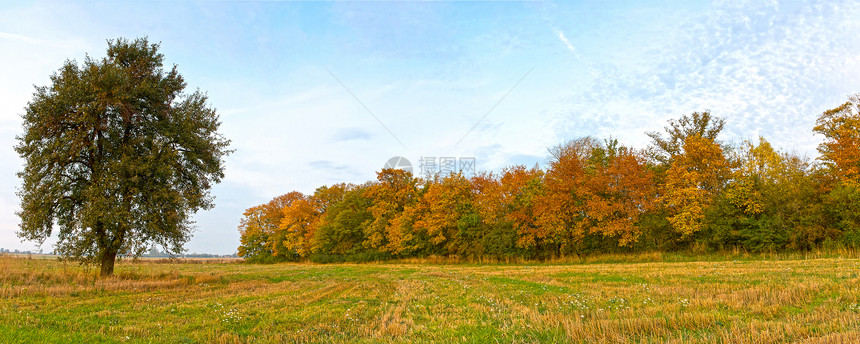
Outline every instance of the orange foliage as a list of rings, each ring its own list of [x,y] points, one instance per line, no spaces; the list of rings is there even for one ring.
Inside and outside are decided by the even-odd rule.
[[[270,255],[274,255],[276,251],[275,245],[278,241],[275,238],[283,217],[282,209],[289,206],[295,201],[306,198],[303,194],[295,191],[287,194],[276,197],[268,203],[248,208],[244,213],[239,226],[240,238],[241,243],[238,252],[239,256],[249,257],[254,255],[262,250]]]
[[[538,225],[536,217],[537,200],[544,195],[543,177],[545,173],[537,168],[527,169],[523,166],[513,166],[503,171],[496,187],[490,190],[486,197],[496,198],[495,217],[511,224],[518,234],[518,246],[526,248],[534,247],[542,240],[548,238],[550,233]]]
[[[541,240],[558,243],[563,246],[572,245],[578,243],[586,232],[583,220],[585,216],[583,205],[587,181],[584,177],[586,173],[586,162],[592,150],[600,144],[592,138],[582,138],[554,148],[551,152],[553,157],[549,163],[550,167],[545,176],[545,193],[537,199],[536,219],[537,225],[533,232],[528,235],[521,237],[521,243],[531,244]]]
[[[418,215],[413,225],[415,231],[426,233],[430,244],[439,246],[446,252],[452,253],[457,252],[457,243],[454,239],[458,230],[458,222],[469,204],[471,197],[471,183],[460,174],[449,174],[426,184],[424,193],[412,212]]]
[[[311,252],[312,248],[311,240],[313,237],[315,223],[320,213],[315,209],[313,200],[309,197],[305,197],[295,201],[289,206],[282,209],[283,218],[279,228],[278,239],[281,241],[275,245],[275,256],[288,257],[292,254],[302,256],[306,256]]]
[[[835,178],[839,181],[856,184],[860,181],[860,94],[856,94],[849,97],[849,101],[836,108],[825,112],[817,119],[814,131],[825,136],[825,141],[817,148],[821,154],[821,159],[829,167]]]
[[[283,218],[280,224],[278,237],[283,241],[275,247],[287,251],[281,252],[276,251],[276,255],[283,256],[288,256],[292,253],[302,257],[305,257],[316,251],[314,237],[317,229],[323,225],[325,211],[332,205],[342,201],[345,193],[356,186],[349,184],[342,183],[329,186],[324,186],[317,189],[313,196],[298,199],[288,206],[283,208]]]
[[[537,235],[521,237],[528,242],[552,234],[557,243],[566,246],[576,245],[588,232],[617,238],[621,246],[637,241],[640,232],[636,225],[641,214],[654,208],[656,196],[655,177],[648,167],[642,154],[624,147],[618,147],[616,142],[611,141],[604,145],[591,138],[583,138],[553,149],[553,158],[546,176],[546,192],[539,200]]]
[[[591,223],[591,232],[619,238],[619,245],[623,246],[636,241],[641,233],[636,225],[641,214],[651,210],[655,207],[656,199],[656,183],[654,174],[647,166],[643,154],[622,147],[617,149],[610,149],[601,161],[592,161],[592,172],[587,174],[586,193],[584,208],[587,217]]]

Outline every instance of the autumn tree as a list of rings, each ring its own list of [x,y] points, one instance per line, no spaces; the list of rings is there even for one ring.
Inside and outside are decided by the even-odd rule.
[[[404,209],[418,199],[418,195],[420,180],[412,176],[411,172],[398,169],[384,169],[377,173],[377,182],[368,188],[367,194],[372,200],[373,205],[369,208],[373,216],[373,220],[365,226],[365,247],[385,252],[392,252],[394,247],[389,245],[391,237],[397,241],[402,242],[409,240],[397,238],[399,227],[392,226],[392,221],[402,213]]]
[[[641,233],[638,223],[641,215],[655,208],[657,199],[655,174],[648,167],[644,153],[618,144],[617,140],[607,140],[604,144],[593,148],[588,160],[583,193],[585,218],[590,232],[616,238],[621,246],[629,245],[637,241]]]
[[[818,150],[821,155],[820,159],[829,171],[840,181],[854,183],[860,182],[860,93],[849,96],[849,101],[835,108],[822,113],[817,120],[814,132],[825,136],[825,141],[819,145]]]
[[[518,236],[511,223],[505,220],[505,213],[502,209],[503,197],[498,194],[500,190],[500,183],[496,175],[490,172],[482,172],[476,174],[469,179],[471,194],[471,213],[467,215],[478,221],[477,225],[481,229],[483,238],[481,248],[485,255],[497,257],[509,257],[517,254],[516,243]]]
[[[616,140],[599,141],[592,138],[582,138],[554,148],[545,180],[545,192],[538,198],[537,237],[550,236],[560,246],[561,252],[579,252],[580,243],[588,236],[615,238],[618,245],[624,246],[636,242],[640,233],[637,223],[641,214],[653,208],[656,198],[656,181],[652,172],[648,167],[643,154],[634,150],[618,145]],[[526,236],[525,240],[535,240]]]
[[[276,254],[286,257],[293,255],[301,257],[307,257],[316,250],[316,233],[319,228],[324,226],[325,218],[328,209],[341,203],[348,190],[355,186],[342,183],[329,186],[324,186],[317,188],[312,196],[296,200],[290,206],[283,208],[283,217],[277,235],[278,243],[275,247]]]
[[[545,192],[538,200],[536,219],[537,225],[533,234],[527,235],[525,240],[554,247],[552,254],[562,254],[566,252],[575,252],[577,246],[586,234],[584,205],[585,199],[584,191],[587,182],[584,177],[587,167],[587,161],[593,149],[599,146],[600,142],[590,137],[584,137],[550,149],[551,157],[544,181]]]
[[[818,148],[825,175],[829,179],[826,184],[827,196],[824,201],[828,204],[827,211],[830,222],[841,231],[847,235],[857,238],[856,243],[851,243],[852,246],[860,246],[860,212],[856,211],[860,208],[860,94],[856,94],[849,97],[847,102],[835,108],[822,113],[817,120],[814,132],[823,135],[825,139]]]
[[[295,201],[307,198],[302,193],[294,191],[277,197],[266,203],[249,208],[245,211],[239,225],[240,239],[240,245],[238,249],[238,255],[252,261],[271,261],[276,255],[276,250],[284,251],[280,246],[282,240],[278,240],[278,233],[284,214],[283,209],[289,207]]]
[[[708,207],[712,204],[714,197],[720,193],[730,175],[730,165],[725,156],[722,148],[711,139],[699,136],[690,136],[685,140],[680,152],[672,157],[671,164],[667,171],[663,187],[663,202],[670,211],[669,221],[674,229],[685,237],[691,235],[702,229]]]
[[[636,241],[640,232],[637,225],[640,214],[652,208],[656,197],[654,175],[647,167],[643,154],[619,145],[615,139],[601,142],[591,138],[584,138],[554,149],[546,181],[547,193],[543,199],[545,203],[543,207],[542,224],[566,223],[565,239],[572,248],[579,241],[590,235],[616,238],[618,245],[624,246]]]
[[[550,233],[545,232],[537,223],[537,212],[538,198],[544,194],[543,178],[545,173],[536,166],[531,169],[519,165],[504,169],[499,177],[489,173],[479,174],[472,178],[473,202],[476,211],[479,215],[486,231],[484,235],[484,247],[487,252],[497,256],[509,256],[521,251],[536,256],[538,248],[549,240]]]
[[[150,44],[146,38],[133,40],[119,39],[108,42],[107,56],[101,60],[87,57],[81,66],[70,60],[51,78],[51,86],[38,87],[23,116],[24,133],[17,138],[16,150],[25,161],[24,169],[18,176],[24,180],[19,193],[21,203],[19,236],[28,240],[44,241],[57,229],[59,238],[55,252],[77,259],[100,263],[102,276],[112,275],[117,254],[139,255],[155,242],[175,254],[181,253],[183,244],[191,237],[193,226],[192,216],[198,209],[211,209],[214,203],[209,189],[222,179],[229,142],[218,131],[220,123],[215,110],[207,106],[207,96],[201,92],[183,93],[186,83],[175,67],[165,70],[158,44]]]
[[[436,252],[447,254],[472,255],[477,256],[482,255],[483,251],[479,228],[480,218],[472,218],[471,224],[468,217],[473,214],[471,183],[459,173],[454,173],[442,176],[437,176],[435,180],[428,181],[425,186],[426,190],[422,193],[417,205],[416,219],[412,225],[414,231],[421,233],[426,233],[430,245],[437,248]]]

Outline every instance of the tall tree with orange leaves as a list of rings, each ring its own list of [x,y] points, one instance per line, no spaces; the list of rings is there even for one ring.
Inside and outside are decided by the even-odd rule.
[[[273,251],[275,256],[290,259],[306,256],[310,253],[312,246],[311,240],[314,231],[314,227],[320,214],[316,210],[312,196],[306,196],[296,200],[282,210],[283,217],[278,229],[274,236]]]
[[[813,131],[824,136],[826,140],[817,148],[821,155],[820,159],[836,179],[841,182],[856,184],[860,181],[860,93],[850,96],[848,101],[840,106],[822,113],[817,120]]]
[[[604,145],[593,148],[588,163],[584,196],[585,198],[584,209],[590,232],[616,238],[620,246],[629,245],[637,241],[641,233],[638,224],[641,215],[655,208],[657,199],[655,174],[649,169],[643,153],[627,147],[619,146],[617,140],[607,140]]]
[[[546,237],[551,233],[551,237],[559,247],[561,254],[580,251],[579,245],[586,236],[594,235],[617,240],[617,244],[623,246],[633,243],[638,239],[640,231],[637,225],[640,215],[654,207],[656,199],[656,182],[643,154],[619,145],[614,139],[602,143],[592,138],[583,138],[555,148],[551,151],[553,155],[545,181],[546,192],[539,198],[536,238]]]
[[[537,199],[536,219],[537,225],[534,231],[523,238],[528,245],[546,246],[540,250],[553,255],[578,252],[577,247],[587,232],[586,229],[584,205],[586,201],[585,191],[587,182],[585,176],[587,168],[587,161],[593,149],[599,146],[599,142],[591,137],[584,137],[556,147],[550,150],[551,156],[545,178],[545,193]]]

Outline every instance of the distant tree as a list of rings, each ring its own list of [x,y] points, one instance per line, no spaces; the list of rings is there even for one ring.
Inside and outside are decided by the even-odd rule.
[[[290,259],[298,257],[306,257],[311,253],[313,246],[312,240],[314,235],[316,225],[321,214],[317,208],[313,196],[299,198],[286,207],[282,209],[282,219],[279,227],[273,237],[273,252],[275,256]]]
[[[637,241],[641,232],[638,223],[641,215],[655,207],[657,198],[656,190],[657,184],[654,174],[649,168],[643,153],[619,145],[616,140],[599,141],[589,137],[585,137],[551,149],[550,169],[546,172],[545,189],[538,198],[536,233],[543,237],[550,236],[560,247],[560,253],[584,253],[591,244],[610,244],[612,239],[614,246],[626,246]],[[538,239],[532,235],[521,238],[530,241]],[[595,239],[586,245],[586,238]]]
[[[718,143],[717,136],[723,129],[725,122],[723,118],[711,115],[709,111],[703,112],[694,112],[689,115],[684,115],[679,119],[669,121],[669,126],[664,128],[667,137],[658,132],[647,132],[646,134],[652,139],[651,156],[660,163],[668,166],[673,157],[680,154],[688,137],[698,136]]]
[[[498,194],[500,187],[499,179],[489,172],[481,172],[469,179],[471,192],[471,209],[464,219],[475,220],[475,225],[480,227],[483,239],[481,247],[485,255],[499,257],[515,255],[517,235],[510,222],[504,219],[505,214],[501,208],[503,201]]]
[[[540,251],[556,251],[551,254],[579,253],[578,247],[587,232],[584,205],[587,200],[586,189],[587,180],[585,176],[588,168],[588,160],[594,148],[600,145],[599,141],[590,137],[585,137],[557,146],[550,150],[551,157],[544,181],[545,190],[537,200],[536,211],[536,218],[537,226],[526,236],[521,238],[521,242],[532,242],[549,248]]]
[[[552,235],[547,228],[539,225],[537,217],[540,204],[539,200],[545,196],[544,172],[537,168],[527,169],[523,166],[515,166],[503,170],[496,186],[487,190],[483,203],[487,205],[491,213],[487,215],[487,219],[495,219],[495,222],[501,225],[509,224],[516,235],[516,243],[518,247],[536,253],[535,250],[548,244]]]
[[[52,83],[49,87],[38,87],[23,116],[24,133],[17,138],[16,150],[25,161],[24,170],[18,174],[24,181],[19,193],[21,203],[19,236],[28,240],[45,241],[58,226],[58,253],[88,262],[100,263],[102,276],[112,275],[117,254],[140,255],[152,243],[157,243],[174,253],[181,253],[183,244],[191,237],[192,227],[191,215],[200,209],[210,209],[214,202],[209,189],[222,179],[229,142],[218,131],[220,123],[215,110],[207,106],[207,96],[201,92],[183,93],[186,83],[175,67],[163,70],[163,55],[158,52],[159,45],[142,38],[132,41],[121,39],[108,41],[107,57],[98,60],[87,57],[81,67],[69,60],[51,79]]]

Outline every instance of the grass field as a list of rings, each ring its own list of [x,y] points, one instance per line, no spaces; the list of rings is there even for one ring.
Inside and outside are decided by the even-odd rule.
[[[250,265],[232,261],[191,261],[171,264],[155,261],[121,262],[114,278],[96,279],[97,270],[55,260],[0,257],[0,343],[156,343],[433,342],[508,343],[515,342],[754,343],[793,342],[824,343],[860,343],[860,260],[838,258],[616,263],[611,260],[580,263],[499,265],[386,263],[321,265],[309,264]]]

